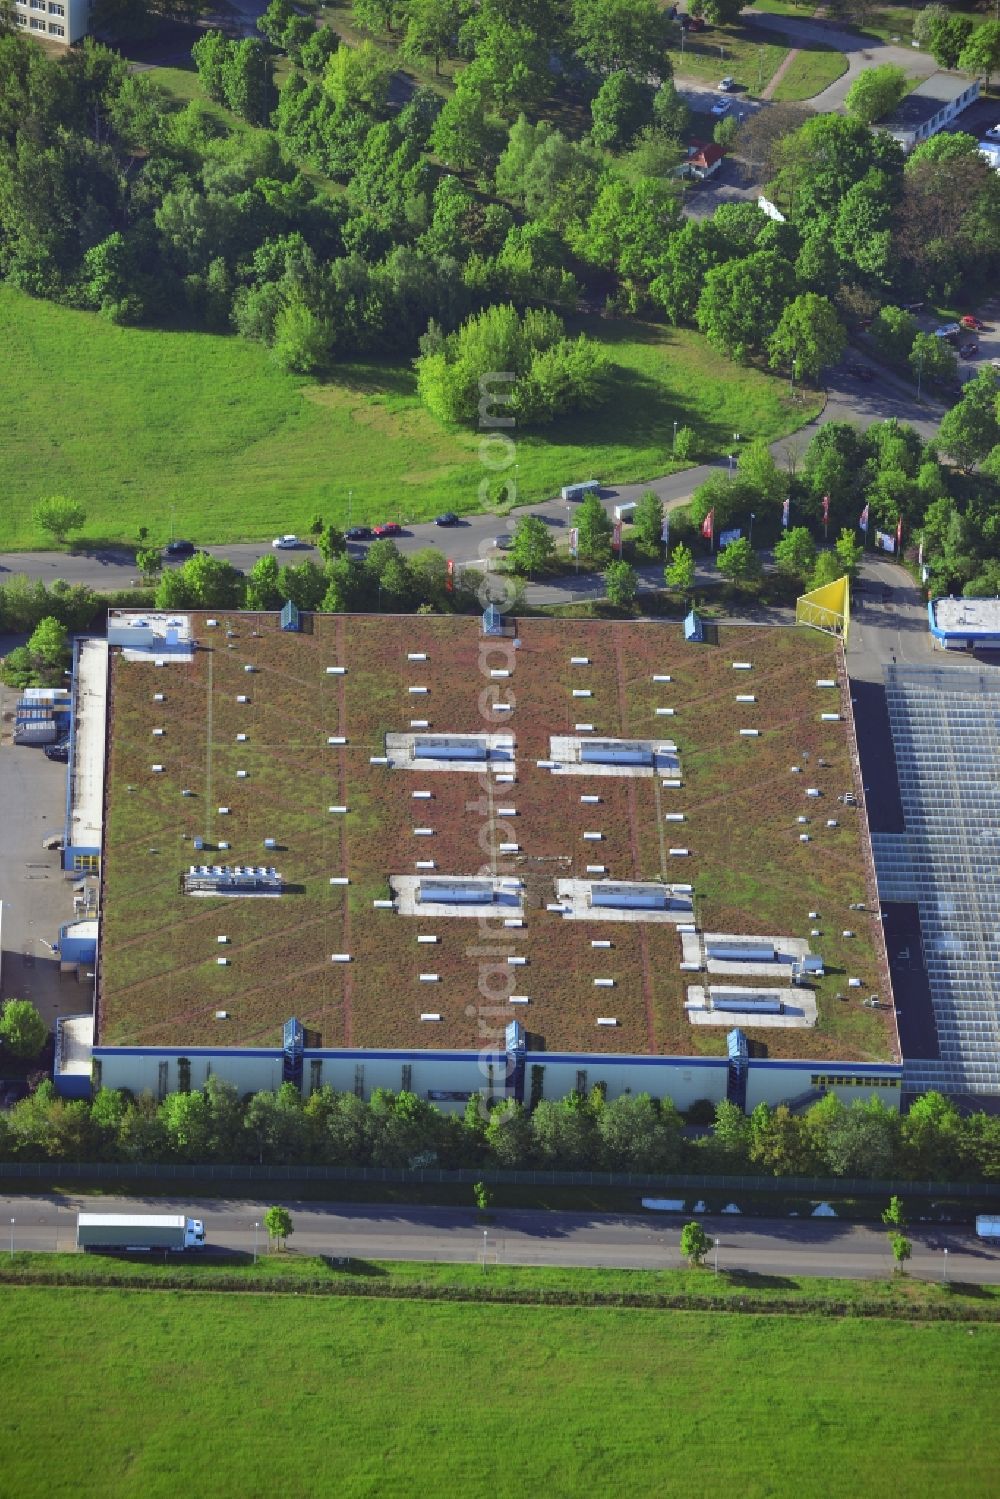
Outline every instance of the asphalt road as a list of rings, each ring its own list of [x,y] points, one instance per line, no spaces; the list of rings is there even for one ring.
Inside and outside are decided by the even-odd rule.
[[[481,1263],[485,1248],[487,1263],[653,1269],[680,1266],[679,1237],[685,1215],[617,1215],[509,1210],[494,1212],[485,1228],[472,1211],[458,1208],[385,1206],[286,1202],[295,1222],[293,1245],[298,1252],[367,1259]],[[801,1275],[867,1278],[888,1275],[891,1263],[885,1230],[826,1218],[803,1220],[736,1219],[734,1215],[699,1217],[710,1237],[719,1239],[719,1267],[772,1276]],[[0,1211],[0,1252],[9,1246],[10,1218],[14,1217],[14,1248],[47,1252],[74,1248],[75,1216],[78,1205],[88,1211],[182,1213],[204,1219],[208,1241],[216,1248],[253,1253],[255,1231],[267,1204],[250,1201],[114,1199],[58,1200],[42,1197],[6,1198]],[[942,1277],[947,1246],[949,1278],[974,1283],[1000,1283],[1000,1249],[981,1244],[967,1227],[918,1225],[908,1232],[913,1248],[910,1273],[928,1279]],[[262,1227],[257,1236],[261,1249],[266,1241]]]

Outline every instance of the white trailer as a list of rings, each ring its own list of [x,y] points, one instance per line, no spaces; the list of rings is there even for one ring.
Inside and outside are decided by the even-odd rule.
[[[993,1216],[981,1215],[976,1217],[976,1233],[979,1238],[990,1240],[1000,1240],[1000,1216]]]
[[[614,519],[619,522],[630,524],[634,522],[636,507],[635,502],[627,502],[614,507]]]
[[[202,1221],[181,1215],[104,1214],[81,1212],[78,1216],[77,1244],[81,1250],[110,1250],[144,1252],[159,1250],[178,1252],[204,1247],[205,1229]]]

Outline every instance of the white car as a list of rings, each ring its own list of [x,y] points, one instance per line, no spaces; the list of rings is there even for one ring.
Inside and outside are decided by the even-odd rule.
[[[511,547],[512,541],[512,535],[505,533],[493,537],[493,545],[496,550],[505,551]]]
[[[732,101],[728,98],[717,99],[712,105],[711,113],[716,116],[722,116],[728,113],[732,106]]]
[[[290,534],[285,535],[274,538],[271,544],[273,548],[282,549],[294,549],[300,546],[299,540],[296,535]]]
[[[987,129],[984,133],[986,139],[993,140],[1000,140],[1000,121],[997,124]]]

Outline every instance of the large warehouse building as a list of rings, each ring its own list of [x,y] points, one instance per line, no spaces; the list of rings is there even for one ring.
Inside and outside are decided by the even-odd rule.
[[[62,1024],[56,1082],[68,1094],[102,1083],[160,1095],[219,1074],[249,1092],[290,1080],[358,1092],[401,1087],[458,1108],[476,1091],[536,1100],[605,1082],[610,1095],[644,1090],[688,1106],[697,1099],[803,1103],[827,1090],[898,1101],[903,1073],[840,640],[810,629],[722,625],[696,642],[677,624],[501,618],[300,615],[290,606],[281,614],[111,614],[107,645],[94,643],[79,677],[105,730],[75,735],[69,826],[91,826],[95,765],[103,786],[100,850],[77,841],[68,856],[98,862],[101,891],[95,1014]]]

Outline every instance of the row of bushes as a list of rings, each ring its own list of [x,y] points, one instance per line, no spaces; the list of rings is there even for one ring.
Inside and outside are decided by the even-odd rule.
[[[171,1093],[164,1100],[101,1087],[91,1101],[66,1101],[45,1081],[0,1119],[0,1161],[118,1161],[435,1168],[542,1169],[648,1173],[684,1172],[884,1180],[979,1181],[1000,1179],[1000,1118],[982,1113],[963,1117],[941,1094],[924,1094],[903,1117],[876,1097],[846,1105],[829,1093],[801,1115],[760,1103],[749,1117],[730,1102],[696,1104],[687,1117],[713,1121],[704,1132],[693,1137],[672,1101],[627,1093],[609,1102],[603,1082],[559,1100],[544,1099],[544,1066],[532,1067],[530,1106],[472,1095],[463,1114],[446,1113],[411,1092],[376,1089],[368,1100],[322,1086],[304,1099],[295,1085],[241,1097],[231,1084],[211,1076],[203,1089]]]

